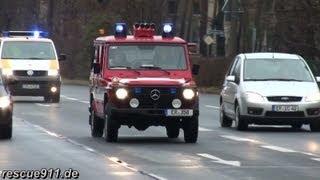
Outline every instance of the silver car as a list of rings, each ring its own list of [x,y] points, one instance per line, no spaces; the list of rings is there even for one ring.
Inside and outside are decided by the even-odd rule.
[[[299,129],[304,124],[309,124],[312,131],[320,131],[320,92],[317,82],[320,82],[320,77],[314,77],[309,67],[305,61],[301,56],[291,54],[275,53],[253,53],[249,54],[241,54],[236,57],[226,77],[221,94],[220,103],[220,122],[222,127],[231,127],[234,120],[236,129],[241,130],[246,130],[249,124],[263,124],[290,125],[294,128]]]

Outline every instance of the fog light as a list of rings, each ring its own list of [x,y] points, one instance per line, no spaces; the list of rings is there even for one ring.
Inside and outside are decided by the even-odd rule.
[[[57,87],[51,87],[51,91],[52,93],[56,93],[57,91]]]
[[[137,108],[139,105],[139,100],[135,98],[131,99],[129,103],[132,108]]]
[[[177,109],[178,108],[180,108],[182,104],[181,100],[177,99],[174,99],[172,102],[172,106]]]

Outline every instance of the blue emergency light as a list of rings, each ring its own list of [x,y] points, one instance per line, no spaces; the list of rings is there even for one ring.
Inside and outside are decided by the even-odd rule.
[[[173,38],[175,34],[174,32],[174,28],[173,23],[164,23],[162,27],[162,37],[167,38]]]
[[[47,32],[39,31],[35,30],[37,31],[3,31],[2,34],[3,37],[29,37],[36,38],[47,37],[48,35],[48,33]]]
[[[115,29],[114,36],[116,37],[120,37],[125,38],[127,35],[127,30],[128,32],[127,25],[124,23],[116,23],[115,25]]]

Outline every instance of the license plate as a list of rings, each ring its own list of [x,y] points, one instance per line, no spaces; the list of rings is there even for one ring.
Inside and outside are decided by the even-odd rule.
[[[272,107],[273,111],[278,112],[297,112],[299,109],[297,105],[273,105]]]
[[[23,84],[22,87],[24,89],[40,89],[40,88],[39,84]]]
[[[193,116],[193,110],[187,109],[169,109],[167,110],[166,111],[166,116],[182,116],[184,117],[189,116]]]

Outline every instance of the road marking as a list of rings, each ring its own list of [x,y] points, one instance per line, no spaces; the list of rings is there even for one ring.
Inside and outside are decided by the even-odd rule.
[[[66,99],[74,101],[78,101],[78,99],[69,97],[65,97]]]
[[[89,104],[89,101],[79,101],[79,102],[87,104]]]
[[[205,105],[205,107],[210,108],[217,109],[215,110],[220,110],[220,107],[216,106],[209,105]]]
[[[313,156],[318,157],[318,155],[312,153],[306,152],[299,152],[305,155]]]
[[[256,140],[247,138],[243,138],[234,136],[224,135],[219,136],[221,137],[232,140],[237,141],[243,142],[247,142],[259,144],[263,144],[262,143]]]
[[[311,158],[312,160],[319,161],[320,163],[320,158]]]
[[[289,149],[281,147],[269,145],[263,145],[265,146],[260,146],[260,147],[273,150],[281,152],[290,153],[296,153],[298,152],[290,149]]]
[[[224,160],[222,159],[209,154],[203,153],[198,153],[200,154],[196,154],[198,155],[202,157],[203,157],[213,160],[213,162],[217,163],[222,164],[233,166],[239,167],[241,166],[241,162],[237,161],[230,161]]]
[[[14,116],[15,119],[18,119],[24,122],[28,125],[48,134],[49,135],[60,139],[82,148],[87,151],[100,155],[105,158],[123,167],[132,171],[140,174],[146,176],[150,177],[157,180],[167,180],[167,179],[157,175],[141,170],[136,169],[132,167],[127,163],[123,161],[116,157],[110,157],[105,154],[99,152],[83,144],[77,142],[71,139],[56,133],[50,131],[38,125],[32,123],[21,118],[17,117]]]
[[[44,107],[50,107],[51,105],[50,104],[46,104],[36,103],[36,105]]]
[[[201,128],[200,125],[198,130],[204,132],[209,132],[213,131],[213,130],[202,127]]]

